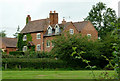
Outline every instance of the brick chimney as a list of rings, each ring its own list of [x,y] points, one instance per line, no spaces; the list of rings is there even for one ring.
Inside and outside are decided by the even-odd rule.
[[[30,22],[31,20],[31,19],[30,15],[27,15],[26,20],[26,24]]]
[[[63,19],[62,23],[63,25],[66,24],[66,22],[64,18]]]
[[[51,10],[49,14],[50,21],[50,25],[54,24],[58,24],[58,12],[57,14],[55,10],[53,14]]]

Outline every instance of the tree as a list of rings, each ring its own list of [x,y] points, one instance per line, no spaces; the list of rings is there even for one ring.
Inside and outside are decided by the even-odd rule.
[[[89,38],[85,37],[80,36],[82,35],[76,34],[73,35],[67,34],[67,36],[62,34],[63,35],[59,36],[55,39],[54,38],[53,44],[54,42],[54,47],[51,52],[54,55],[60,59],[65,61],[72,66],[76,67],[85,68],[86,64],[82,62],[82,60],[77,59],[73,58],[77,56],[76,55],[72,56],[70,55],[74,52],[73,51],[72,47],[77,47],[77,48],[76,52],[79,53],[82,51],[86,52],[86,54],[83,54],[83,57],[86,59],[91,61],[91,65],[95,65],[100,68],[102,68],[107,64],[102,59],[101,57],[100,59],[101,54],[100,49],[102,49],[102,44],[98,41],[97,40],[95,41],[89,40]],[[105,63],[102,63],[103,62]]]
[[[7,31],[3,30],[0,32],[0,37],[6,37],[6,33],[5,32]]]
[[[14,34],[12,35],[16,37],[14,38],[18,38],[18,35],[20,31],[20,28],[18,24],[17,32]]]
[[[105,34],[106,35],[107,32],[114,31],[112,30],[116,27],[112,25],[112,23],[116,23],[117,19],[116,21],[117,17],[115,12],[116,11],[110,8],[107,8],[106,4],[105,4],[101,2],[97,3],[95,6],[94,4],[92,8],[89,13],[89,15],[83,20],[88,21],[88,20],[91,21],[95,28],[97,29],[99,36],[100,37],[102,38]]]

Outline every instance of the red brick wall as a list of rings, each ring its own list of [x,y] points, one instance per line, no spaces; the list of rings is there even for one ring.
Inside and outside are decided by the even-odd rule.
[[[41,46],[41,51],[43,51],[43,32],[37,32],[40,33],[41,33],[41,39],[37,39],[37,33],[32,33],[31,34],[32,38],[32,42],[33,42],[35,46],[35,51],[37,48],[36,49],[37,44],[40,44]]]
[[[51,51],[53,47],[52,46],[52,40],[56,37],[54,36],[55,37],[52,36],[50,37],[45,37],[44,40],[44,51],[48,51],[47,52]],[[50,40],[50,47],[47,47],[47,40]]]
[[[98,33],[96,29],[94,27],[90,21],[86,26],[86,27],[83,28],[81,32],[81,33],[83,36],[87,36],[87,34],[91,34],[91,39],[98,39]]]

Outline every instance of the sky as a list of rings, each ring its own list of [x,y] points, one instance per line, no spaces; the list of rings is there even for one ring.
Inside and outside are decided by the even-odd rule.
[[[84,18],[88,16],[88,12],[91,10],[92,6],[99,2],[103,2],[107,5],[106,6],[111,8],[115,10],[117,15],[118,11],[118,1],[120,0],[0,0],[0,31],[2,30],[6,30],[7,37],[13,37],[13,35],[17,30],[18,24],[20,28],[21,31],[23,29],[26,23],[26,16],[29,14],[31,16],[31,20],[43,19],[49,17],[49,12],[54,10],[58,13],[59,17],[59,22],[60,24],[64,16],[67,22],[70,21],[76,22],[79,21],[83,21],[83,17]]]

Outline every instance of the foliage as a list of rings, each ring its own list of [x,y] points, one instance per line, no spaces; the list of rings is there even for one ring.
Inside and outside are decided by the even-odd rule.
[[[115,27],[112,23],[116,23],[117,22],[116,18],[117,20],[117,17],[115,12],[116,11],[110,8],[107,8],[106,4],[105,4],[101,2],[100,2],[98,3],[95,5],[94,4],[92,8],[89,13],[89,14],[85,19],[85,21],[89,21],[87,20],[91,21],[94,26],[97,30],[99,35],[100,38],[101,36],[101,38],[105,36],[107,32],[109,32],[113,31]]]
[[[3,54],[2,52],[2,58],[15,58],[15,56],[7,54]]]
[[[0,37],[6,37],[6,33],[5,32],[7,31],[3,30],[0,32]]]
[[[22,57],[25,58],[53,58],[52,54],[51,54],[48,52],[39,52],[35,51],[37,52],[33,51],[25,51],[27,52],[23,52],[26,54]]]
[[[64,35],[62,35],[58,37],[54,40],[53,41],[55,46],[54,47],[51,52],[53,54],[54,54],[55,57],[59,57],[57,58],[68,62],[68,64],[70,64],[77,67],[77,66],[79,67],[80,65],[82,69],[83,68],[87,65],[83,63],[82,60],[80,60],[73,58],[77,55],[74,55],[74,57],[71,56],[72,52],[73,52],[72,47],[77,47],[77,50],[76,50],[78,53],[82,51],[86,52],[86,54],[81,55],[86,59],[90,60],[92,65],[96,65],[98,68],[102,68],[107,64],[101,63],[106,60],[102,60],[104,59],[99,56],[101,56],[101,52],[100,49],[102,48],[102,44],[99,41],[95,40],[97,41],[90,40],[86,37],[82,37],[81,35],[71,35],[67,34],[66,36]],[[95,60],[97,61],[94,61]]]
[[[24,55],[24,52],[20,51],[13,51],[8,53],[11,55],[17,56]]]
[[[20,33],[20,27],[18,25],[17,32],[14,34],[12,35],[16,38],[18,38],[18,34]]]
[[[82,61],[83,62],[87,64],[86,68],[90,68],[92,72],[94,80],[96,78],[94,73],[93,70],[95,67],[96,69],[96,66],[92,66],[90,65],[90,61],[86,59],[85,59],[81,56],[86,53],[84,51],[80,51],[80,53],[77,53],[77,51],[76,53],[77,47],[72,47],[73,51],[73,54],[72,52],[71,56],[78,55],[74,58],[77,59],[81,59]]]
[[[32,40],[32,37],[30,33],[26,34],[27,36],[27,41],[23,41],[23,38],[24,34],[20,33],[19,33],[18,37],[18,41],[17,46],[19,51],[22,51],[23,50],[23,46],[28,46],[28,50],[35,51],[35,45],[31,46],[30,46],[29,42],[33,41]],[[29,49],[29,45],[31,48],[32,49]]]
[[[7,59],[3,59],[2,61],[2,65],[4,68],[5,64],[7,64],[7,68],[10,69],[16,69],[20,67],[20,69],[25,68],[41,69],[47,68],[51,69],[60,68],[66,68],[67,66],[68,65],[64,62],[60,60],[51,59],[45,58],[40,59],[42,58],[27,58],[29,59],[25,58],[5,58]]]

